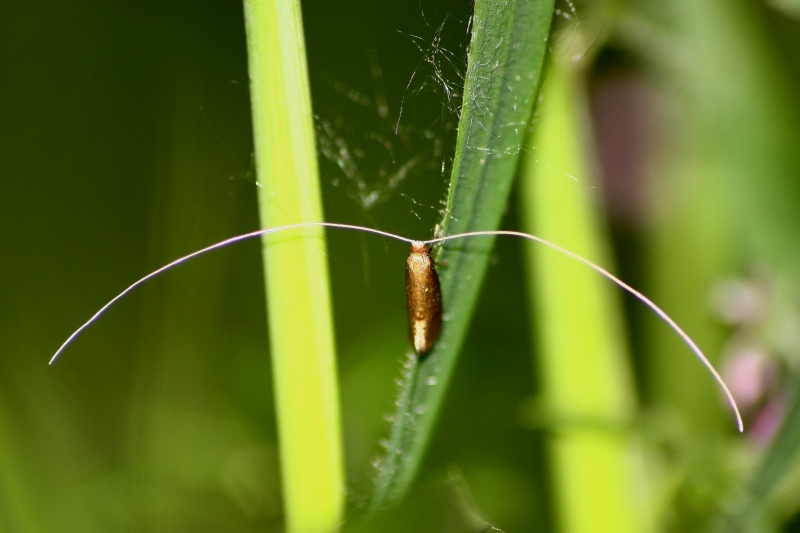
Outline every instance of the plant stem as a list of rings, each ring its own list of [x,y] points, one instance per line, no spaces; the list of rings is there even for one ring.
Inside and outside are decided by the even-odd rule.
[[[569,533],[609,532],[620,533],[639,531],[633,488],[631,452],[627,429],[633,414],[633,388],[621,323],[619,304],[606,281],[579,263],[540,247],[529,246],[529,284],[535,318],[534,326],[541,393],[547,427],[556,517],[560,532]],[[606,247],[591,194],[594,190],[589,179],[581,109],[576,77],[562,66],[551,65],[544,88],[531,147],[526,153],[522,174],[522,203],[525,230],[553,241],[599,264]]]
[[[262,239],[271,348],[278,426],[283,496],[287,531],[291,533],[311,533],[333,531],[341,521],[344,499],[344,480],[334,336],[323,228],[306,228],[288,235],[267,235]],[[295,0],[244,0],[245,9],[256,166],[259,183],[259,207],[262,227],[323,220],[300,4]]]

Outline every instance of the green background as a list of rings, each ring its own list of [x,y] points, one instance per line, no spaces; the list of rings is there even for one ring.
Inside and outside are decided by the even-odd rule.
[[[79,2],[0,5],[0,531],[281,531],[281,505],[259,245],[242,243],[169,272],[126,298],[76,341],[52,368],[46,362],[65,338],[104,303],[137,278],[187,252],[258,226],[242,7],[238,2]],[[631,213],[615,204],[614,185],[600,184],[620,272],[669,310],[715,358],[733,333],[712,316],[708,302],[716,280],[762,272],[778,289],[771,320],[790,314],[795,307],[800,151],[795,105],[800,87],[800,24],[792,14],[758,2],[710,3],[707,9],[679,2],[578,5],[583,26],[553,39],[556,53],[575,46],[590,57],[587,74],[602,162],[616,139],[643,177]],[[386,186],[379,170],[419,158],[403,183],[368,207],[355,184],[331,160],[321,160],[326,220],[367,225],[421,239],[430,237],[445,197],[457,121],[457,100],[449,102],[442,81],[459,92],[471,5],[425,2],[303,3],[313,103],[321,124],[331,124],[361,171],[368,191]],[[541,426],[530,413],[536,385],[520,244],[501,237],[422,475],[410,498],[390,514],[381,530],[477,531],[475,511],[506,531],[551,531],[553,523]],[[708,376],[650,315],[626,300],[640,399],[657,413],[640,424],[659,466],[642,470],[665,494],[658,522],[668,529],[705,531],[718,507],[732,498],[760,452],[740,439]],[[355,521],[368,501],[389,422],[407,343],[403,283],[406,246],[380,237],[327,231],[339,358],[350,516]],[[781,391],[793,390],[793,351],[767,342],[784,376]],[[790,519],[799,501],[782,499],[777,523]],[[517,228],[517,200],[511,200],[503,225]],[[389,117],[380,117],[373,102],[385,92]],[[631,136],[641,118],[647,143]],[[623,95],[620,111],[602,97]],[[378,64],[384,73],[379,82],[369,73]],[[400,137],[392,137],[401,105]]]

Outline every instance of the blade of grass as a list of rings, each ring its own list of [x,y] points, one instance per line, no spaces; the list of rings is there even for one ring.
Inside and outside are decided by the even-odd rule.
[[[796,393],[788,413],[778,434],[772,444],[769,451],[764,458],[750,484],[749,489],[753,499],[753,503],[761,503],[768,499],[775,488],[783,479],[787,475],[798,475],[795,468],[800,450],[800,394]]]
[[[344,500],[344,481],[338,389],[335,362],[335,349],[324,239],[322,228],[305,228],[291,235],[269,235],[264,237],[263,253],[277,416],[284,506],[288,532],[307,533],[332,531],[341,520]],[[262,227],[323,220],[300,5],[298,0],[244,0],[245,9],[256,166],[260,183],[259,204]]]
[[[536,99],[547,46],[554,1],[550,0],[477,0],[475,9],[460,123],[446,211],[442,227],[445,234],[496,229],[499,225],[511,185],[528,121]],[[438,341],[431,352],[409,371],[415,374],[404,381],[389,445],[371,505],[373,511],[403,496],[410,488],[431,438],[433,427],[458,356],[485,272],[494,238],[488,237],[447,243],[440,249],[437,259],[448,266],[440,269],[445,316],[445,321]]]
[[[620,306],[611,286],[593,272],[571,259],[539,246],[528,245],[528,277],[534,321],[532,326],[541,386],[541,399],[547,420],[553,423],[548,439],[556,521],[563,533],[613,532],[618,533],[638,531],[637,510],[633,496],[631,448],[624,429],[633,416],[633,383],[622,330]],[[537,111],[536,129],[523,161],[521,176],[521,204],[525,231],[551,240],[595,262],[605,263],[607,244],[592,195],[594,191],[588,170],[585,117],[576,74],[559,65],[551,65],[543,91],[543,99]]]
[[[765,524],[771,524],[775,530],[787,517],[797,513],[797,495],[799,471],[798,458],[800,451],[800,394],[795,390],[794,395],[789,404],[788,411],[777,435],[746,485],[746,490],[732,494],[729,505],[725,506],[716,518],[720,525],[717,530],[737,532],[742,531],[755,531],[757,527],[766,528]]]

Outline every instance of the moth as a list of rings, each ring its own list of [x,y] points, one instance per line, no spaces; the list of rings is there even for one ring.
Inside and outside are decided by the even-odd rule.
[[[424,242],[414,241],[411,245],[411,251],[407,259],[406,268],[406,284],[409,338],[418,356],[422,356],[430,350],[438,337],[442,322],[442,301],[440,283],[434,266],[434,262],[429,253],[430,249]]]
[[[519,237],[539,243],[584,264],[634,296],[660,317],[684,342],[707,369],[724,393],[735,415],[739,432],[743,431],[743,422],[734,398],[719,374],[697,345],[668,314],[647,297],[602,267],[571,251],[538,236],[516,231],[478,231],[445,236],[425,241],[419,241],[373,228],[332,222],[307,222],[259,230],[229,238],[179,258],[136,281],[106,304],[85,323],[69,336],[50,360],[51,365],[80,333],[90,326],[110,307],[141,284],[158,275],[198,256],[234,243],[272,233],[305,227],[326,227],[353,230],[380,235],[411,244],[411,249],[406,266],[406,282],[409,325],[409,338],[419,358],[429,352],[434,346],[442,325],[443,306],[440,283],[430,253],[430,245],[457,239],[496,235]]]

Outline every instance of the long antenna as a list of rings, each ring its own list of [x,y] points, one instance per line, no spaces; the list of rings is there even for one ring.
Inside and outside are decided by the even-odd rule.
[[[497,231],[479,231],[463,233],[436,238],[422,242],[429,245],[462,238],[504,235],[524,238],[542,244],[583,264],[605,277],[635,297],[648,307],[667,323],[692,351],[711,374],[724,393],[735,415],[739,433],[744,431],[743,421],[734,397],[718,372],[689,335],[685,333],[669,315],[647,297],[602,267],[571,251],[535,235],[514,231],[495,230]],[[73,333],[67,339],[59,348],[48,363],[52,365],[69,345],[87,328],[91,325],[114,304],[138,286],[162,273],[205,253],[245,240],[269,234],[287,230],[308,227],[328,227],[372,233],[411,244],[414,240],[396,234],[361,226],[329,222],[306,222],[259,230],[229,238],[179,258],[137,280],[107,303]]]
[[[723,391],[729,404],[734,411],[739,432],[744,432],[743,421],[734,397],[720,375],[698,346],[671,317],[650,299],[602,267],[575,253],[540,237],[522,232],[499,230],[495,231],[480,231],[457,234],[428,240],[425,244],[433,244],[461,238],[482,236],[505,235],[524,238],[544,245],[580,262],[594,270],[634,296],[654,312],[674,330],[711,374]]]
[[[328,227],[368,232],[406,242],[410,244],[413,240],[401,236],[375,229],[353,225],[328,222],[310,222],[294,224],[259,230],[229,238],[179,258],[148,274],[132,284],[112,299],[99,310],[85,323],[76,330],[59,348],[47,364],[52,365],[66,348],[79,335],[94,322],[114,304],[138,286],[162,273],[205,253],[248,239],[285,230],[307,227]]]

